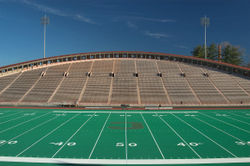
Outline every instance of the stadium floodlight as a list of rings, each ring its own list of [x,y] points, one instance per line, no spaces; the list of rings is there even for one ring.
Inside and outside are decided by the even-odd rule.
[[[204,33],[205,37],[204,40],[204,44],[205,50],[204,48],[205,54],[205,59],[207,59],[207,55],[206,44],[206,31],[207,25],[208,27],[210,23],[210,19],[206,16],[202,18],[201,19],[201,25],[205,27],[205,35]]]
[[[49,17],[46,16],[46,13],[41,19],[41,23],[44,27],[44,58],[46,58],[46,49],[45,51],[46,47],[46,27],[48,23],[49,25],[50,19],[49,21]]]

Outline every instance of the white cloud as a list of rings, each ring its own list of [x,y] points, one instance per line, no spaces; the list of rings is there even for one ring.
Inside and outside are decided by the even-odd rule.
[[[182,49],[189,49],[189,47],[182,45],[175,45],[175,47]]]
[[[58,9],[54,8],[41,4],[39,4],[29,0],[22,0],[21,2],[37,10],[45,12],[51,14],[58,16],[67,17],[69,17],[76,20],[87,23],[92,24],[96,24],[93,20],[82,15],[78,14],[69,14],[65,12]]]
[[[171,37],[167,34],[163,33],[154,33],[149,31],[145,31],[145,33],[143,33],[147,36],[151,36],[150,37],[159,39],[160,38],[167,38]]]
[[[176,22],[176,20],[170,19],[164,19],[154,18],[140,17],[132,17],[135,19],[148,21],[155,22],[165,23],[172,22]]]
[[[78,14],[77,13],[74,17],[76,18],[74,19],[81,21],[92,24],[96,24],[94,21],[82,15]]]
[[[67,16],[69,15],[57,9],[53,8],[40,4],[36,3],[32,1],[26,0],[22,0],[23,3],[31,7],[33,7],[33,8],[38,10],[41,11],[55,15],[60,16]]]
[[[127,21],[127,26],[130,28],[137,29],[139,27],[130,21]]]

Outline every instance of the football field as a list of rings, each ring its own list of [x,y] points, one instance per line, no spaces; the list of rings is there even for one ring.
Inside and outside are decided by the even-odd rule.
[[[205,164],[220,165],[234,165],[235,162],[239,165],[250,165],[250,109],[206,110],[78,110],[46,109],[28,109],[0,108],[0,165],[43,165],[85,164],[89,163],[97,165],[109,165],[130,164],[153,165],[157,164],[166,165],[178,165],[182,164],[199,165]]]

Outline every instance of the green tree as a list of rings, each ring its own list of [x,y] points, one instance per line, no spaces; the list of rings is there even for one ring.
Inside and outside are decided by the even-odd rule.
[[[207,47],[207,59],[216,60],[217,60],[217,54],[218,52],[217,45],[213,43],[212,45],[211,43],[211,45]],[[204,50],[205,50],[204,46],[198,45],[199,46],[195,47],[193,51],[191,52],[194,57],[203,58],[205,58],[205,55]]]
[[[191,52],[194,57],[203,58],[204,58],[204,49],[201,45],[197,45],[199,46],[195,47],[193,51]]]
[[[223,45],[222,50],[222,62],[224,62],[237,65],[241,65],[243,61],[243,50],[239,47],[234,46],[227,42],[223,42],[222,45]],[[207,47],[207,59],[216,60],[218,60],[218,48],[216,44],[213,43]],[[203,58],[205,58],[204,47],[205,46],[197,45],[199,46],[195,47],[193,51],[191,52],[194,57]]]
[[[222,50],[222,61],[228,63],[236,65],[238,65],[242,64],[243,60],[242,55],[243,57],[243,53],[242,49],[239,48],[241,47],[236,47],[230,44],[226,45]]]
[[[217,60],[218,58],[218,48],[216,44],[212,43],[207,49],[207,58],[213,60]]]

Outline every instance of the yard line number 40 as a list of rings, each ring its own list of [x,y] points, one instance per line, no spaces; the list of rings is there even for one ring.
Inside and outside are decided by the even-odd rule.
[[[50,144],[57,146],[61,146],[65,143],[63,142],[50,142]],[[75,146],[76,144],[76,142],[69,142],[65,145],[70,146]]]
[[[187,143],[181,142],[177,144],[177,146],[184,147],[190,145],[188,146],[196,147],[202,144],[203,143],[191,142]]]
[[[10,141],[4,140],[0,140],[0,146],[2,144],[6,144],[10,145],[17,144],[19,142],[17,141]]]

